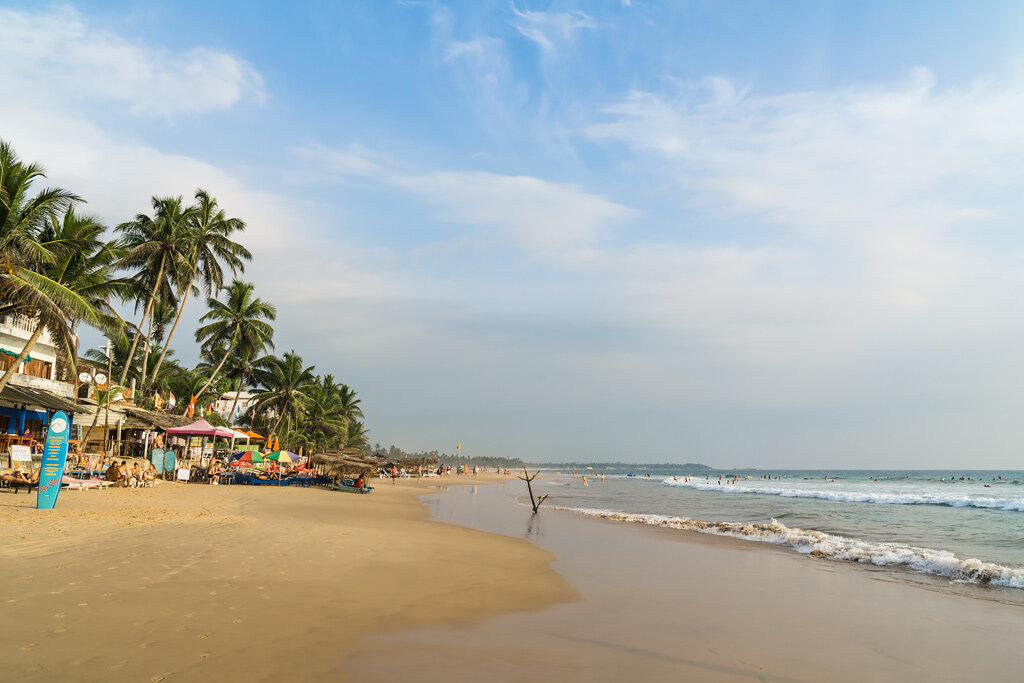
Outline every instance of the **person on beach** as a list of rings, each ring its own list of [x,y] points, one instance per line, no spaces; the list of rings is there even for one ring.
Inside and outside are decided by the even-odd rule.
[[[120,469],[115,461],[106,470],[106,480],[113,483],[117,485],[121,477]]]
[[[21,468],[17,468],[10,473],[0,475],[0,479],[8,483],[8,486],[17,492],[18,488],[27,487],[30,494],[32,489],[38,482],[38,476],[37,474],[34,482]]]
[[[128,480],[128,485],[133,488],[137,487],[142,481],[142,471],[137,461],[132,468]]]
[[[417,466],[417,479],[420,480],[422,479],[423,469],[422,464],[421,464]]]
[[[392,479],[393,485],[395,485],[398,474],[397,466],[393,465],[392,465],[390,474]]]
[[[356,476],[357,477],[354,483],[355,488],[360,489],[364,488],[364,480],[361,474]]]

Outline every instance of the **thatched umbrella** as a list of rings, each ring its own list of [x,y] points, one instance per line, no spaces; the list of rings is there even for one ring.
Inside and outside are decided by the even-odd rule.
[[[376,459],[363,455],[361,451],[349,454],[343,452],[335,454],[315,454],[310,457],[310,464],[316,467],[335,479],[346,476],[359,474],[364,475],[374,472],[379,468],[379,463]]]

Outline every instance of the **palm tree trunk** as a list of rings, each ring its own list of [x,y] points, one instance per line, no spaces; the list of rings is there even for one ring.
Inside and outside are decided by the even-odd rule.
[[[148,324],[144,349],[142,369],[140,383],[140,389],[144,389],[146,385],[147,368],[151,343],[151,337],[153,325],[153,321],[155,317],[155,311],[154,314],[150,316]]]
[[[238,402],[240,393],[244,380],[244,371],[239,380],[237,389],[235,395],[231,410],[229,414],[232,420],[231,424],[234,426],[235,422],[234,417]]]
[[[278,431],[287,413],[287,406],[282,409],[281,415],[278,419],[273,430],[271,432],[272,435],[278,435]]]
[[[154,287],[149,297],[143,318],[135,335],[130,349],[128,354],[124,368],[118,384],[124,386],[141,333],[142,326],[150,315],[163,274],[165,264],[166,254],[161,257],[161,263],[158,272]]]
[[[92,423],[87,431],[82,443],[83,452],[87,447],[88,441],[91,434],[98,422],[100,411],[99,392],[98,389],[96,393],[97,401],[96,409]]]
[[[11,365],[0,378],[0,393],[7,386],[12,376],[21,365],[42,334],[45,326],[38,322],[36,328],[26,343],[22,350]]]
[[[195,278],[197,271],[197,266],[193,271],[181,302],[179,306],[179,310],[171,330],[167,338],[163,349],[153,370],[153,377],[155,378],[164,360],[166,354],[182,316],[190,294]]]
[[[225,363],[231,351],[229,346],[229,348],[218,365],[211,375],[210,379],[207,381],[196,395],[200,397],[215,379]]]

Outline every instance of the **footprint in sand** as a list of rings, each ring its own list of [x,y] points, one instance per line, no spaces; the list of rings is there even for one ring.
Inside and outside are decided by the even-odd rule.
[[[38,644],[39,643],[31,643],[21,647],[22,650],[28,652],[33,650]]]
[[[211,653],[201,653],[200,656],[201,659],[205,659],[210,657],[211,655]]]
[[[81,607],[88,606],[89,603],[87,602],[81,602],[83,603],[78,603],[77,607],[78,606]]]
[[[157,643],[159,641],[151,641],[149,642],[140,644],[139,647],[142,649],[146,649],[150,646]]]
[[[110,667],[113,671],[114,670],[120,669],[127,665],[127,660],[116,663]]]
[[[201,639],[205,639],[208,638],[210,634],[200,634],[197,636]]]
[[[234,619],[232,623],[240,623],[243,621],[240,619]]]
[[[51,633],[54,634],[60,634],[66,632],[66,628],[58,628],[53,630]]]
[[[156,676],[151,677],[151,682],[158,683],[162,681],[174,672],[165,672],[164,674]]]
[[[58,613],[53,616],[56,618],[64,618],[66,614],[62,613]]]

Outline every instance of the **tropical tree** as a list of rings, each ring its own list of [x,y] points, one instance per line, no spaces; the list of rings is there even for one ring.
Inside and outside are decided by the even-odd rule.
[[[271,304],[253,296],[254,284],[235,279],[226,289],[224,302],[211,297],[207,299],[208,311],[199,320],[206,323],[195,332],[196,340],[210,348],[220,345],[226,350],[201,391],[205,391],[218,375],[233,349],[250,350],[254,355],[268,348],[273,349],[273,328],[268,322],[276,319],[276,308]]]
[[[232,233],[244,231],[245,222],[238,218],[228,218],[212,196],[202,188],[195,192],[196,205],[191,216],[188,248],[190,252],[188,260],[191,264],[185,284],[180,290],[181,300],[174,323],[167,338],[167,349],[180,322],[190,294],[198,280],[209,297],[223,288],[223,264],[230,268],[233,275],[244,272],[244,261],[251,260],[251,253],[244,247],[231,239]],[[154,367],[154,374],[158,372],[164,358],[162,354]]]
[[[194,208],[185,206],[181,197],[154,197],[152,199],[153,215],[138,214],[134,220],[118,225],[116,229],[123,235],[121,243],[125,253],[120,264],[125,268],[139,268],[137,279],[145,282],[150,288],[145,298],[144,312],[127,355],[129,359],[133,358],[144,327],[148,319],[149,327],[146,335],[147,345],[150,340],[153,322],[150,315],[162,287],[170,291],[171,274],[180,272],[186,266],[190,248],[189,231]],[[127,365],[122,371],[119,383],[124,384],[129,370]],[[146,371],[144,367],[140,379],[141,384],[145,383]],[[145,366],[149,356],[144,354],[142,362]]]
[[[14,361],[0,377],[0,392],[7,385],[15,371],[22,364],[45,330],[49,331],[51,339],[62,357],[71,359],[75,357],[76,342],[73,329],[77,322],[84,321],[104,328],[107,322],[93,300],[53,277],[64,272],[61,259],[67,259],[70,252],[84,245],[77,239],[54,239],[46,244],[40,241],[44,231],[82,199],[67,191],[57,188],[47,188],[35,195],[31,194],[33,182],[45,175],[40,165],[22,163],[9,143],[0,140],[0,314],[22,314],[32,321],[33,329],[31,335]]]
[[[354,421],[348,423],[345,436],[344,447],[365,449],[369,447],[369,430],[367,430],[362,422]]]
[[[314,366],[304,367],[302,358],[293,349],[280,358],[270,357],[253,371],[254,378],[263,389],[254,395],[253,411],[273,411],[276,417],[271,434],[277,434],[287,418],[291,424],[291,419],[302,405],[309,387],[314,379]]]

